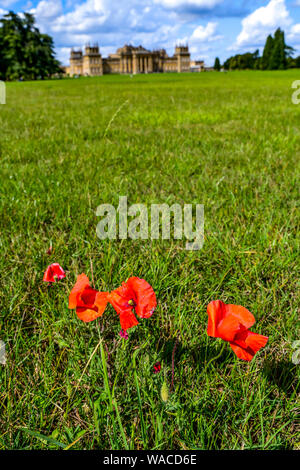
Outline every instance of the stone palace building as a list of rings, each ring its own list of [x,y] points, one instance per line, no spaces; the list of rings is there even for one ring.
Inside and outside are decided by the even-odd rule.
[[[83,54],[82,50],[71,50],[70,60],[70,64],[65,70],[67,75],[72,76],[99,76],[105,74],[132,74],[162,72],[180,72],[201,71],[205,68],[203,61],[197,61],[191,62],[188,46],[176,46],[174,55],[169,57],[164,49],[151,51],[146,49],[141,46],[135,47],[128,45],[118,49],[115,54],[111,54],[106,58],[102,58],[98,45],[91,46],[87,45]]]

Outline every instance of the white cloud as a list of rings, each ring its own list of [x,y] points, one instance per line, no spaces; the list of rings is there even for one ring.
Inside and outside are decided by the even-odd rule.
[[[290,26],[292,22],[288,11],[285,4],[285,0],[270,0],[270,2],[264,7],[259,8],[242,20],[242,31],[238,36],[234,47],[239,48],[247,46],[259,46],[263,45],[268,34],[273,34],[277,27],[285,28]]]
[[[61,63],[65,65],[69,63],[70,53],[70,48],[68,47],[60,47],[56,49],[57,57],[57,58]]]
[[[296,24],[292,26],[290,34],[293,35],[293,34],[297,35],[300,34],[300,24]]]
[[[223,0],[154,0],[154,3],[160,4],[165,7],[170,9],[183,8],[196,8],[211,9],[215,7],[217,5],[223,2]]]
[[[295,44],[299,45],[300,43],[300,23],[293,25],[287,35],[287,40],[294,43]]]
[[[63,13],[63,10],[61,0],[41,0],[36,7],[31,10],[31,14],[32,13],[41,21],[42,19],[46,20],[54,18]]]
[[[218,25],[218,23],[212,22],[208,22],[206,26],[199,25],[193,32],[190,38],[190,42],[194,42],[207,41],[209,42],[221,39],[223,37],[219,35],[215,35],[216,29]]]
[[[218,23],[214,22],[208,22],[205,26],[201,25],[197,26],[192,32],[190,36],[186,36],[183,38],[177,39],[176,43],[188,44],[192,59],[201,59],[207,61],[212,64],[215,57],[219,52],[215,50],[216,48],[215,42],[223,38],[224,37],[218,34],[217,35]]]
[[[61,9],[61,1],[49,0],[41,0],[37,7],[31,11],[36,15],[38,27],[54,37],[59,57],[65,58],[66,54],[66,47],[82,47],[88,42],[98,42],[102,50],[107,50],[107,46],[110,46],[110,52],[115,52],[115,48],[130,42],[136,45],[141,43],[147,47],[168,47],[168,43],[172,44],[172,50],[181,24],[175,12],[167,12],[153,5],[153,0],[144,0],[144,7],[140,9],[140,0],[130,0],[121,4],[118,0],[86,0],[79,4],[75,4],[71,11],[63,13]]]
[[[17,0],[0,0],[0,7],[6,8],[11,6],[11,5],[15,4]],[[4,12],[3,11],[5,10],[1,10],[0,8],[0,11]]]
[[[76,5],[73,11],[58,17],[52,27],[54,32],[62,32],[75,34],[78,33],[90,33],[96,28],[100,28],[101,24],[103,24],[108,17],[110,12],[107,7],[106,9],[105,0],[88,0],[80,5]]]

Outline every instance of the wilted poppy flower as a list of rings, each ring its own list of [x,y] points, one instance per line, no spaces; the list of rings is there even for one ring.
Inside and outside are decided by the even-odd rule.
[[[122,284],[123,285],[109,294],[109,301],[112,305],[120,317],[120,321],[122,330],[126,331],[130,328],[139,324],[133,312],[133,309],[139,318],[149,318],[153,313],[157,305],[155,293],[152,287],[144,280],[137,277],[132,277]]]
[[[161,369],[161,364],[162,363],[158,362],[156,363],[155,363],[153,367],[154,371],[155,374],[159,373]]]
[[[51,255],[53,248],[52,250],[52,246],[50,246],[48,250],[46,252],[47,255]]]
[[[120,337],[121,337],[126,340],[128,340],[129,337],[127,332],[126,331],[122,329],[119,333]]]
[[[48,282],[55,282],[64,278],[65,278],[65,273],[61,266],[57,263],[53,263],[47,268],[44,274],[43,281]]]
[[[207,334],[212,337],[216,337],[228,341],[235,354],[241,359],[251,361],[256,353],[268,343],[268,337],[248,331],[249,329],[255,322],[254,316],[245,308],[241,306],[226,304],[219,300],[210,302],[207,308],[208,316],[208,321]]]
[[[85,274],[82,274],[77,277],[77,281],[70,294],[69,299],[69,309],[75,309],[76,307],[76,312],[79,318],[80,319],[85,322],[89,322],[94,320],[102,315],[106,307],[108,300],[108,292],[100,292],[90,287],[89,280]]]

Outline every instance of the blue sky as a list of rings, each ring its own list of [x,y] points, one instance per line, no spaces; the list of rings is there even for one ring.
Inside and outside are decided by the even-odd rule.
[[[296,54],[300,56],[300,0],[95,0],[0,0],[0,16],[9,9],[16,12],[29,11],[33,13],[41,30],[51,35],[55,41],[57,57],[62,63],[67,64],[71,47],[82,47],[88,42],[98,42],[103,56],[115,51],[119,47],[125,44],[142,45],[150,49],[163,47],[172,55],[176,43],[188,43],[194,59],[204,59],[207,65],[212,65],[217,55],[223,61],[231,55],[262,48],[267,35],[274,32],[277,27],[283,28],[286,33],[287,43],[296,49]]]

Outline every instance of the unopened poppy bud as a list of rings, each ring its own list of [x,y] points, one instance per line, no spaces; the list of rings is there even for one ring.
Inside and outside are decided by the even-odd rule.
[[[161,389],[161,396],[162,400],[166,403],[168,400],[169,396],[169,392],[168,387],[166,383],[167,382],[164,382]]]

